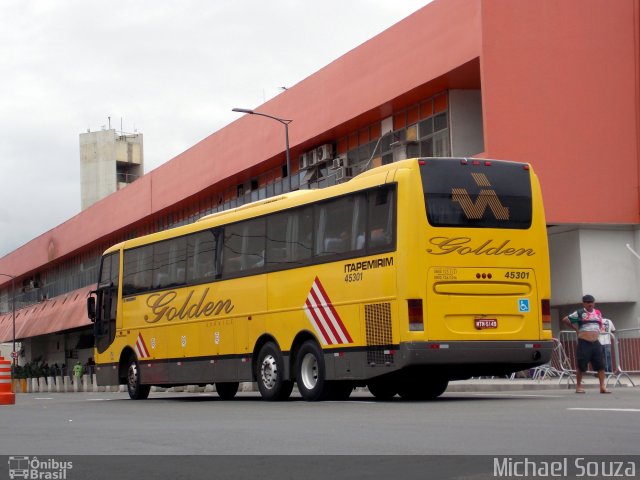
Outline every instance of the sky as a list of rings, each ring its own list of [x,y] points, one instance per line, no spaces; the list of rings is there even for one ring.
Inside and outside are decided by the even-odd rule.
[[[254,108],[280,93],[282,87],[290,87],[422,7],[430,0],[306,0],[235,1],[211,0],[113,0],[105,3],[91,0],[1,0],[0,5],[0,219],[0,258],[80,212],[79,134],[108,126],[110,116],[112,129],[143,133],[146,174],[239,117],[230,110],[235,107]]]

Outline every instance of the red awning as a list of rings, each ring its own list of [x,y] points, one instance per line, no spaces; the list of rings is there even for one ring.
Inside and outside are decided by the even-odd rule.
[[[65,331],[71,329],[91,325],[87,316],[86,301],[90,291],[94,289],[94,286],[82,288],[16,311],[16,339],[20,340],[41,335]],[[13,321],[12,312],[0,314],[0,343],[12,341],[13,337]]]

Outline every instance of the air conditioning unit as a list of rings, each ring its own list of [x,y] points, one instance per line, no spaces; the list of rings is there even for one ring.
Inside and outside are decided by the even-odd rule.
[[[352,169],[351,167],[341,167],[336,170],[336,181],[340,182],[342,181],[346,181],[352,178],[353,174]]]
[[[307,156],[308,167],[316,164],[317,162],[316,153],[315,149],[310,151],[309,151],[304,154],[305,155]]]
[[[332,169],[337,169],[339,168],[348,166],[348,158],[345,156],[337,156],[339,157],[334,158],[332,164]]]
[[[334,155],[333,144],[325,144],[320,146],[315,149],[316,155],[316,163],[326,161],[332,159]]]
[[[309,164],[308,163],[308,158],[306,154],[302,154],[299,158],[299,169],[302,170],[308,168]]]

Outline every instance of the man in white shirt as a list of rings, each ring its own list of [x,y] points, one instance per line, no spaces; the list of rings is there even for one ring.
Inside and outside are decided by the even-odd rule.
[[[615,327],[613,323],[610,319],[604,318],[602,324],[602,328],[599,337],[599,341],[602,346],[604,356],[605,364],[605,368],[607,373],[613,373],[612,361],[611,342],[611,338],[612,338],[610,334],[616,331]]]

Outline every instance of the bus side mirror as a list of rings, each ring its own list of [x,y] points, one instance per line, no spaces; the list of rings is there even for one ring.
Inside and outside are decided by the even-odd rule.
[[[96,301],[95,297],[91,296],[87,298],[87,312],[88,316],[92,323],[96,321]]]

